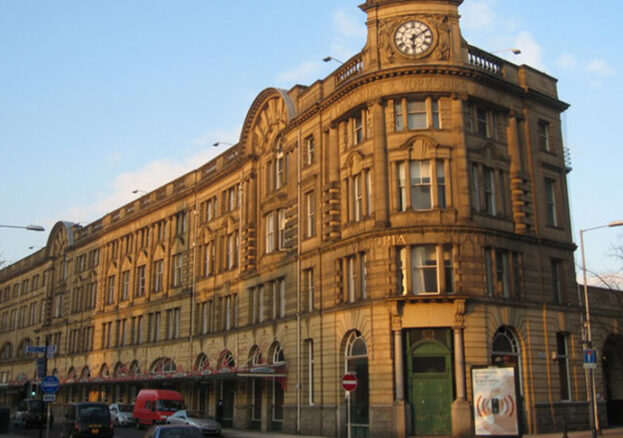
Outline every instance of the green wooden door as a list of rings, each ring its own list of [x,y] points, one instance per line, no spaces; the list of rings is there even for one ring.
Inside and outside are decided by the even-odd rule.
[[[425,341],[413,346],[410,352],[408,363],[409,378],[408,383],[409,399],[412,409],[412,427],[415,435],[446,435],[451,433],[451,405],[453,397],[451,352],[446,346],[434,341]]]

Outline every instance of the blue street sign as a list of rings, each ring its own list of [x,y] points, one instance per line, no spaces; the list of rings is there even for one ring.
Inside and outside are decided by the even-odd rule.
[[[584,368],[587,369],[595,369],[596,367],[596,353],[595,349],[585,349],[584,352]]]
[[[42,379],[41,386],[41,390],[46,394],[54,394],[58,391],[59,387],[59,381],[57,377],[52,375],[53,376],[47,376]]]
[[[46,351],[46,347],[44,346],[32,346],[30,345],[26,347],[26,353],[33,353],[38,354],[45,353]]]
[[[36,365],[36,372],[37,378],[41,379],[45,376],[46,372],[46,359],[44,358],[37,358]]]

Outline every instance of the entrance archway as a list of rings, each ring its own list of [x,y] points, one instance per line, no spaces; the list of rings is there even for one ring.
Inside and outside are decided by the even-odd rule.
[[[609,425],[623,425],[623,336],[614,334],[610,334],[606,339],[603,348],[603,354],[602,363],[606,396],[608,421]]]
[[[357,389],[351,393],[350,397],[351,411],[351,436],[354,438],[365,437],[369,437],[369,384],[368,353],[367,344],[359,331],[355,330],[349,333],[345,345],[345,372],[357,375],[358,384]]]
[[[412,435],[449,435],[451,431],[451,405],[453,398],[453,370],[452,365],[451,334],[449,330],[443,329],[414,329],[406,331],[407,352],[406,369],[407,373],[408,397],[411,408],[411,421]]]

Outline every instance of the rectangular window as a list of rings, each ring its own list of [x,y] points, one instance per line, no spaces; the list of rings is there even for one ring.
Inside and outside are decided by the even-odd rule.
[[[275,185],[274,189],[279,190],[286,182],[286,160],[284,152],[279,152],[275,160]]]
[[[404,118],[402,106],[402,99],[398,99],[394,101],[394,108],[395,128],[395,132],[399,132],[404,130]]]
[[[305,220],[305,237],[308,238],[314,237],[316,233],[315,231],[316,227],[315,220],[315,193],[313,190],[305,193],[305,207],[306,211]]]
[[[476,107],[476,123],[477,133],[482,136],[487,137],[491,136],[490,135],[488,121],[488,111],[480,107]]]
[[[570,380],[569,367],[568,336],[564,333],[556,333],[557,347],[557,358],[559,373],[560,390],[561,400],[570,400],[571,391]]]
[[[207,243],[204,247],[204,276],[206,277],[210,276],[214,274],[214,270],[216,254],[216,250],[214,241],[212,241]]]
[[[559,304],[563,303],[562,289],[561,278],[561,261],[556,259],[551,259],[550,261],[552,281],[552,291],[555,303]]]
[[[444,160],[436,160],[436,171],[438,207],[442,209],[446,208],[446,185],[444,164]]]
[[[308,311],[314,311],[314,298],[315,300],[314,293],[315,293],[314,288],[314,271],[312,267],[303,271],[304,273],[303,277],[304,279],[305,289],[307,293],[307,301]]]
[[[286,209],[279,209],[277,212],[278,232],[277,237],[278,241],[277,244],[279,250],[285,249],[286,233]]]
[[[310,406],[314,404],[314,348],[312,339],[308,339],[304,341],[305,347],[304,354],[306,354],[307,370],[307,402]]]
[[[538,143],[541,150],[547,151],[551,151],[550,139],[549,134],[549,123],[540,119],[538,122]]]
[[[137,268],[137,278],[136,283],[137,281],[135,293],[137,297],[143,296],[145,295],[146,277],[146,269],[145,265],[142,265]]]
[[[275,251],[275,212],[271,212],[266,215],[266,222],[265,220],[266,228],[266,253],[270,253]]]
[[[484,167],[483,172],[484,185],[483,183],[484,194],[485,212],[491,215],[496,215],[496,197],[495,172],[492,168]]]
[[[315,144],[314,137],[310,136],[305,139],[305,164],[309,166],[310,165],[314,163],[315,159]]]
[[[397,177],[398,199],[398,211],[403,212],[407,210],[406,187],[406,167],[405,162],[398,162],[397,165]]]
[[[545,181],[546,209],[546,215],[547,225],[555,227],[558,226],[557,208],[556,199],[556,180],[549,178],[545,178],[544,183]]]
[[[359,144],[363,141],[364,137],[363,120],[363,115],[359,114],[353,118],[353,145]]]
[[[440,129],[441,127],[441,121],[440,116],[439,105],[438,100],[434,99],[432,101],[432,116],[433,128],[436,129]]]
[[[426,129],[428,126],[427,122],[426,101],[424,100],[408,100],[407,103],[407,122],[409,130],[420,129]]]
[[[510,251],[503,249],[487,247],[485,250],[485,262],[486,286],[489,294],[509,298],[512,296],[518,296],[521,291],[522,277],[522,260],[521,253]]]
[[[395,251],[396,263],[396,294],[402,296],[410,294],[415,295],[447,292],[451,293],[454,289],[452,247],[448,245],[416,245],[408,247],[397,246]]]
[[[163,283],[163,260],[157,260],[153,262],[153,292],[157,293],[162,291]]]
[[[431,185],[430,164],[430,160],[414,160],[410,162],[410,173],[411,179],[410,183],[411,199],[411,204],[414,210],[422,210],[431,209]]]
[[[115,300],[115,276],[113,275],[108,277],[107,282],[106,304],[113,304]]]
[[[172,287],[180,287],[182,280],[183,256],[181,253],[173,256],[172,261],[173,261],[172,274]]]
[[[435,245],[420,245],[411,247],[412,271],[412,290],[416,293],[438,293],[437,272],[436,249]]]
[[[129,295],[130,273],[129,271],[126,271],[122,272],[122,282],[121,289],[122,287],[121,294],[121,301],[124,301],[128,300]]]

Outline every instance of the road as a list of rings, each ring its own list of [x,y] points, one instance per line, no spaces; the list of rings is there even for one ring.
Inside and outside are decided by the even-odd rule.
[[[115,429],[115,438],[140,438],[144,436],[146,431],[144,430],[139,431],[134,428],[128,428],[120,427]],[[25,429],[21,428],[15,428],[12,424],[10,430],[10,435],[31,438],[39,438],[39,428],[29,428]],[[48,437],[45,429],[42,430],[41,437],[44,438],[60,438],[60,433],[61,429],[59,424],[54,424],[49,433],[49,437]],[[223,435],[227,437],[227,434]]]

